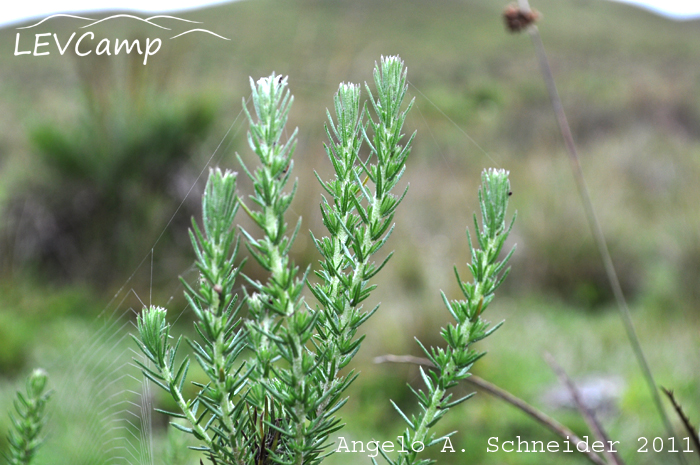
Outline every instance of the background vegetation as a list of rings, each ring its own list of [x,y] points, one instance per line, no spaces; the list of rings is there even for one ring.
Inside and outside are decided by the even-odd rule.
[[[382,303],[355,363],[362,373],[343,412],[347,439],[395,438],[402,424],[387,399],[411,409],[406,382],[420,386],[416,367],[373,365],[373,357],[387,353],[420,354],[413,337],[438,345],[438,331],[450,318],[440,302],[439,288],[452,297],[458,295],[452,272],[453,263],[466,276],[467,243],[463,232],[477,206],[476,190],[483,167],[498,166],[510,170],[518,219],[510,241],[518,244],[510,275],[490,317],[507,323],[482,345],[489,353],[474,371],[587,434],[579,416],[556,401],[557,383],[541,354],[548,350],[578,380],[602,379],[616,386],[601,417],[629,463],[670,463],[664,454],[637,454],[638,438],[664,435],[627,342],[585,219],[529,38],[506,33],[500,14],[505,5],[491,0],[447,1],[253,0],[184,14],[231,41],[193,35],[167,43],[146,65],[122,57],[12,56],[15,28],[0,29],[0,202],[2,209],[0,264],[0,405],[7,406],[22,376],[38,363],[49,370],[58,406],[40,463],[100,464],[111,437],[124,438],[124,431],[91,428],[107,407],[122,415],[118,404],[128,384],[129,339],[123,337],[143,300],[184,312],[178,322],[192,329],[176,276],[194,277],[185,228],[197,208],[204,180],[197,177],[210,161],[238,171],[235,150],[248,162],[240,98],[249,94],[248,77],[288,73],[295,100],[289,124],[300,129],[293,176],[299,177],[299,190],[291,214],[304,217],[303,230],[320,228],[319,187],[311,171],[331,172],[322,149],[324,115],[339,81],[369,81],[371,67],[381,54],[400,54],[407,64],[416,105],[406,126],[419,131],[405,177],[412,184],[388,248],[396,251],[371,300]],[[601,0],[540,0],[532,5],[542,13],[540,28],[582,157],[582,165],[650,363],[661,385],[674,389],[693,419],[699,418],[700,196],[700,22],[675,23],[636,9]],[[441,463],[578,463],[582,458],[568,454],[486,454],[488,437],[549,440],[550,434],[510,407],[481,394],[446,417],[443,432],[459,429],[452,442],[460,453],[437,455]],[[140,38],[153,33],[132,21],[110,21],[108,33]],[[309,237],[300,233],[292,254],[304,266],[319,259]],[[165,441],[164,419],[153,414],[154,463],[177,437]],[[59,19],[40,31],[68,37],[77,25]],[[363,457],[340,453],[328,463],[357,463]],[[89,395],[97,390],[116,399],[103,406]],[[79,378],[83,391],[59,388]],[[144,398],[157,404],[166,401],[144,392]],[[8,417],[0,415],[0,432],[7,429]],[[75,367],[74,357],[82,357],[88,366]],[[149,463],[146,454],[130,463]],[[245,272],[257,272],[251,261]]]

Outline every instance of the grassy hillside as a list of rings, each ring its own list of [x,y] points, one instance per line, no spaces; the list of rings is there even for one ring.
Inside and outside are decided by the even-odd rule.
[[[143,57],[78,57],[74,55],[13,56],[16,28],[0,29],[0,191],[8,248],[3,249],[0,301],[0,369],[7,374],[0,398],[8,400],[14,376],[47,359],[68,360],[72,349],[64,338],[44,337],[58,331],[81,334],[118,290],[117,312],[141,307],[136,297],[121,298],[131,288],[142,299],[184,309],[176,276],[187,273],[192,258],[184,238],[189,216],[195,213],[202,180],[187,198],[187,191],[223,140],[212,162],[239,171],[234,152],[249,160],[240,100],[250,95],[248,80],[273,72],[288,74],[295,99],[289,125],[300,129],[293,176],[300,178],[293,213],[304,217],[303,230],[320,230],[319,187],[311,172],[330,173],[322,147],[325,112],[340,81],[371,81],[370,69],[380,55],[399,54],[409,67],[410,92],[417,100],[407,125],[418,133],[405,178],[411,186],[389,247],[397,252],[381,277],[375,301],[383,305],[370,324],[358,365],[363,372],[344,411],[349,439],[393,438],[401,425],[387,398],[411,410],[405,382],[418,386],[418,373],[411,367],[372,366],[372,357],[386,353],[419,353],[412,336],[434,345],[449,315],[440,302],[439,289],[456,296],[452,265],[466,275],[467,244],[464,232],[477,205],[476,191],[482,167],[497,166],[510,170],[518,218],[511,241],[518,244],[509,279],[493,307],[492,320],[507,322],[485,345],[489,352],[474,371],[571,424],[579,434],[588,434],[577,414],[548,405],[543,395],[556,381],[541,353],[552,352],[573,377],[620,376],[623,386],[612,413],[602,419],[630,464],[672,463],[662,454],[637,454],[638,438],[664,435],[616,313],[600,260],[591,237],[528,36],[507,34],[500,16],[504,4],[490,0],[448,1],[248,0],[180,15],[232,40],[192,34],[171,41],[163,34],[163,48],[143,66]],[[674,388],[692,417],[700,419],[698,337],[700,294],[700,82],[700,22],[673,22],[634,8],[602,0],[543,0],[531,3],[543,15],[539,26],[582,158],[582,166],[649,359],[661,385]],[[60,179],[38,155],[29,135],[42,123],[72,134],[81,134],[81,118],[121,108],[115,101],[137,108],[153,106],[175,114],[180,102],[209,102],[215,115],[205,139],[194,144],[178,171],[142,195],[141,182],[123,181],[132,191],[119,198],[130,227],[95,229],[123,235],[127,247],[116,252],[118,263],[96,254],[84,263],[106,273],[78,273],[80,265],[48,268],[42,260],[23,260],[16,232],[31,219],[52,218],[51,210],[33,209],[39,192],[63,192],[76,181]],[[517,411],[481,393],[448,416],[441,432],[459,430],[453,445],[465,454],[435,454],[441,463],[579,463],[571,454],[486,454],[487,438],[494,436],[549,440],[549,434]],[[102,25],[95,33],[113,37],[154,37],[154,29],[121,19]],[[83,23],[60,19],[27,31],[56,33],[63,41]],[[318,258],[309,237],[301,233],[293,252],[298,264],[313,264]],[[338,453],[329,463],[357,463],[359,456]],[[89,463],[77,442],[73,451],[74,463]],[[50,454],[59,448],[50,440],[42,463],[55,463]],[[115,341],[102,338],[106,350],[122,350]],[[78,244],[70,264],[86,255]],[[21,216],[9,217],[21,198]],[[151,247],[156,278],[149,277]],[[125,225],[123,216],[104,220]],[[117,184],[122,174],[109,173]],[[260,273],[251,262],[248,273]]]

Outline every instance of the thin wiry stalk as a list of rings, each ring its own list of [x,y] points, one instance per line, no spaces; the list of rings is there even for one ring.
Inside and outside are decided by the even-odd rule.
[[[576,406],[596,438],[604,444],[611,444],[609,438],[604,430],[589,408],[584,404],[579,391],[571,379],[562,368],[549,353],[545,353],[545,359],[570,394]],[[616,465],[623,465],[623,463],[614,449],[610,449],[604,448],[604,454]]]
[[[653,374],[643,351],[632,320],[627,302],[621,287],[617,273],[608,248],[606,239],[594,209],[581,167],[576,147],[556,85],[553,75],[538,28],[533,24],[526,28],[532,40],[540,67],[550,98],[562,136],[565,142],[573,173],[585,211],[586,218],[601,256],[607,277],[612,289],[625,330],[638,364],[642,371],[651,394],[656,408],[669,436],[675,437],[674,431],[662,403]],[[520,11],[531,12],[528,0],[518,0]],[[678,459],[681,463],[686,464],[685,458],[677,453]]]
[[[662,391],[666,394],[673,406],[677,414],[680,418],[686,430],[689,434],[692,439],[695,446],[695,452],[700,456],[700,434],[693,424],[690,421],[690,420],[683,410],[681,406],[676,399],[673,391],[662,387]]]

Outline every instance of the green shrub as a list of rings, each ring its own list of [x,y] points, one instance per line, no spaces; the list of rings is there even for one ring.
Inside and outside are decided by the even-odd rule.
[[[198,447],[213,464],[320,464],[332,451],[329,436],[343,427],[337,413],[347,400],[343,393],[358,375],[347,368],[365,338],[357,331],[379,309],[364,310],[363,303],[377,286],[371,281],[392,255],[377,264],[373,258],[391,235],[395,211],[404,196],[392,193],[404,172],[413,137],[404,142],[402,128],[411,104],[403,111],[402,104],[407,89],[406,72],[399,57],[383,58],[374,73],[376,100],[370,89],[369,110],[360,106],[360,85],[341,84],[335,99],[335,121],[329,111],[326,150],[336,175],[327,181],[316,175],[328,197],[322,198],[321,211],[328,236],[311,236],[322,258],[313,282],[287,256],[302,222],[289,235],[285,215],[297,188],[284,192],[291,173],[296,131],[285,141],[281,140],[293,98],[286,89],[287,78],[273,75],[251,83],[254,114],[249,113],[248,143],[261,162],[255,170],[242,167],[255,187],[248,204],[236,196],[236,173],[212,170],[202,200],[202,226],[193,221],[190,236],[201,278],[193,286],[183,280],[186,297],[194,312],[197,340],[187,340],[195,359],[209,380],[196,384],[200,391],[192,398],[185,397],[184,388],[190,366],[190,357],[178,358],[182,336],[172,345],[166,309],[150,306],[138,317],[138,336],[133,336],[145,358],[137,361],[145,376],[171,395],[177,406],[172,426],[195,437]],[[455,270],[464,299],[451,301],[443,294],[443,300],[455,322],[441,330],[446,348],[420,346],[432,367],[421,371],[425,390],[414,390],[421,411],[410,417],[393,404],[408,426],[396,440],[398,455],[393,459],[381,451],[386,462],[397,465],[428,464],[431,460],[417,457],[422,449],[448,440],[449,436],[436,436],[431,428],[452,408],[472,396],[453,398],[452,389],[469,376],[472,365],[485,354],[471,347],[501,325],[491,326],[481,318],[508,272],[505,267],[512,253],[498,260],[510,229],[505,217],[511,188],[506,170],[488,170],[483,173],[479,197],[481,224],[474,215],[474,243],[468,234],[473,282],[463,282]],[[235,289],[242,265],[237,258],[239,243],[235,217],[240,205],[262,231],[262,237],[241,228],[250,255],[269,274],[266,283],[246,277],[251,291],[241,303]],[[301,291],[308,285],[317,302],[313,307],[306,302]],[[360,157],[361,146],[366,142],[371,153],[365,160]],[[247,319],[238,315],[243,304],[249,310]],[[253,350],[247,359],[245,349]]]
[[[143,258],[170,217],[181,207],[191,214],[190,204],[184,202],[187,193],[179,185],[191,182],[189,163],[211,129],[215,116],[215,106],[207,98],[172,102],[167,95],[154,93],[140,99],[116,91],[104,99],[86,103],[81,116],[76,123],[50,122],[33,127],[29,136],[43,174],[32,179],[9,200],[3,229],[5,256],[15,260],[5,266],[27,266],[51,279],[65,281],[85,281],[103,285]],[[167,242],[184,233],[186,227],[177,228],[178,215],[162,239]]]

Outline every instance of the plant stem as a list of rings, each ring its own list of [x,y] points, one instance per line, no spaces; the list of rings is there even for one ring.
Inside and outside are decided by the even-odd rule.
[[[464,380],[464,381],[475,386],[513,406],[521,411],[563,439],[570,440],[576,445],[584,442],[575,433],[565,426],[506,390],[473,374]],[[387,354],[374,359],[374,363],[408,363],[432,367],[436,366],[429,359],[407,355],[400,356],[398,355]],[[590,461],[597,465],[606,465],[606,462],[599,456],[588,449],[586,452],[582,452],[586,457]]]
[[[677,414],[681,420],[686,430],[689,434],[692,439],[693,443],[695,447],[695,451],[700,457],[700,435],[697,429],[693,426],[688,417],[684,412],[681,405],[677,401],[673,391],[662,387],[662,391],[666,394],[673,406]]]
[[[10,465],[29,465],[32,461],[43,440],[40,436],[45,423],[46,413],[45,409],[51,393],[45,391],[48,377],[45,371],[41,369],[35,369],[26,380],[26,395],[18,391],[14,403],[16,415],[9,414],[13,427],[6,438],[9,444],[9,455],[2,454]]]
[[[591,411],[584,403],[578,390],[571,379],[562,368],[549,353],[545,353],[545,359],[559,379],[569,392],[576,405],[595,437],[604,444],[610,444],[610,441],[606,433]],[[623,465],[623,463],[614,449],[604,449],[604,453],[611,461],[617,465]]]
[[[668,435],[675,437],[674,431],[661,401],[655,380],[638,338],[626,299],[622,290],[617,273],[608,248],[606,239],[594,209],[581,167],[576,147],[556,85],[553,75],[538,28],[533,24],[528,27],[528,32],[533,42],[543,79],[546,85],[555,115],[566,146],[573,173],[585,211],[587,220],[603,262],[606,274],[612,289],[625,330],[638,364],[642,371],[654,403]],[[521,11],[530,12],[529,0],[518,0]],[[679,454],[678,459],[681,463],[686,464],[684,457]]]
[[[216,371],[220,375],[216,378],[215,385],[221,397],[219,405],[223,413],[221,420],[230,433],[228,440],[235,455],[238,448],[233,446],[237,443],[235,437],[236,425],[234,425],[232,417],[233,415],[230,392],[226,388],[226,371],[224,331],[221,331],[218,336],[213,346],[213,355],[212,357]],[[221,316],[218,321],[214,320],[216,325],[221,325]]]
[[[198,424],[195,416],[189,407],[182,394],[175,384],[176,383],[170,370],[166,363],[162,368],[162,374],[168,386],[174,386],[170,391],[174,399],[192,427],[203,439],[202,439],[209,447],[213,449],[213,443],[211,438],[205,430]]]

